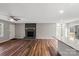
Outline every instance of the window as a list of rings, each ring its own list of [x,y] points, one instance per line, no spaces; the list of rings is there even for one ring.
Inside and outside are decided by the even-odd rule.
[[[3,37],[3,23],[0,23],[0,37]]]

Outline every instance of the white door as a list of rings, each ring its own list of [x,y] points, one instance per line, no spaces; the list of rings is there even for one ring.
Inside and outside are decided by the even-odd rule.
[[[9,29],[10,27],[10,32],[9,39],[11,39],[15,38],[15,25],[14,24],[10,24]]]

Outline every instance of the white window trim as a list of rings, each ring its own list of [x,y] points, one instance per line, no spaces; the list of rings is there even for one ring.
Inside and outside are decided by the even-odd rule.
[[[0,37],[3,37],[4,33],[4,24],[2,23],[0,23],[1,25],[1,29],[2,27]]]

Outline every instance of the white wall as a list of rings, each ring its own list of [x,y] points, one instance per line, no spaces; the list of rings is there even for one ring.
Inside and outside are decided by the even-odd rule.
[[[36,38],[39,39],[52,39],[54,35],[55,37],[56,34],[56,24],[54,23],[37,23],[36,26]],[[20,24],[15,24],[15,32],[16,36],[15,34],[16,38],[24,38],[25,36],[25,24],[21,23],[22,24],[18,23]]]
[[[10,28],[9,27],[11,24],[14,25],[16,24],[6,21],[5,21],[1,19],[0,18],[0,23],[3,23],[4,27],[3,25],[3,37],[0,37],[0,43],[3,42],[10,40]]]
[[[18,38],[24,38],[25,36],[25,24],[21,23],[17,23],[19,24],[15,24],[15,35],[16,33],[15,37]]]
[[[75,21],[68,23],[67,22],[68,26],[72,26],[79,25],[79,20],[75,20]]]
[[[36,38],[39,39],[52,39],[54,35],[55,37],[56,35],[56,24],[54,23],[37,23],[36,26]]]

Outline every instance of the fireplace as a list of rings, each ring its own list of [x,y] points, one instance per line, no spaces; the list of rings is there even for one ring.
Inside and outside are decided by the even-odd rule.
[[[34,23],[29,23],[25,24],[25,38],[30,39],[35,39],[36,37],[36,24]]]
[[[34,37],[34,32],[32,31],[28,31],[27,34],[28,37]]]

